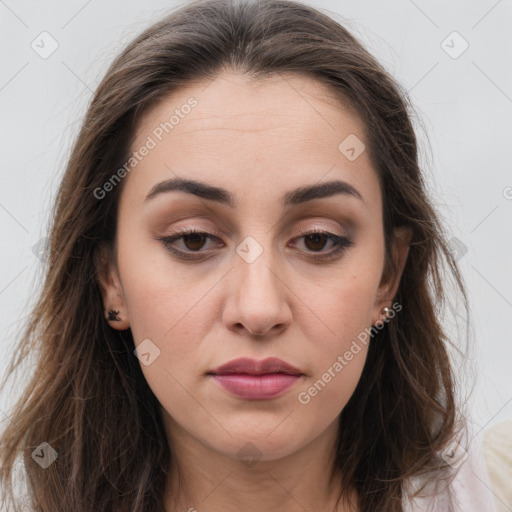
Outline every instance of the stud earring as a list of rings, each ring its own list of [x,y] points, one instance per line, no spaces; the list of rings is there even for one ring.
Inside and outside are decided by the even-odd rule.
[[[119,311],[120,310],[109,310],[108,313],[108,320],[111,321],[118,321],[122,320],[118,317]]]
[[[386,307],[385,307],[381,309],[381,317],[374,326],[379,328],[382,327],[389,317],[390,309]]]

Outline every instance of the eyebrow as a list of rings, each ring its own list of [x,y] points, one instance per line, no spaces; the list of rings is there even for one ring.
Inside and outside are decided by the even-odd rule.
[[[195,180],[179,178],[164,181],[159,183],[154,186],[146,197],[144,203],[152,199],[161,194],[175,191],[179,191],[188,193],[204,199],[214,201],[235,208],[238,204],[233,194],[226,190],[206,183]],[[286,193],[282,197],[282,202],[284,206],[293,206],[316,199],[330,197],[334,195],[341,194],[357,198],[364,203],[363,199],[359,191],[347,182],[340,180],[335,180],[327,182],[297,188]]]

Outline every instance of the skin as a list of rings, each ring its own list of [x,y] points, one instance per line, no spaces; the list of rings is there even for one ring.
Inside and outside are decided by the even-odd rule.
[[[340,105],[329,89],[309,77],[289,73],[257,82],[237,72],[225,71],[213,81],[195,82],[172,93],[146,113],[139,124],[132,150],[140,148],[158,125],[192,96],[199,102],[124,179],[117,229],[118,258],[101,270],[101,284],[105,309],[118,309],[121,321],[109,323],[115,329],[131,329],[136,345],[149,338],[161,353],[150,365],[140,365],[148,383],[161,405],[174,463],[166,490],[166,511],[294,511],[357,510],[353,502],[342,502],[334,508],[341,475],[330,481],[338,417],[359,382],[367,351],[366,346],[305,406],[298,401],[299,392],[307,391],[350,347],[357,335],[382,319],[382,307],[391,307],[407,256],[407,234],[398,230],[393,253],[399,271],[393,276],[384,271],[384,243],[381,188],[366,151],[352,162],[339,151],[338,146],[351,133],[364,141],[364,127],[356,115]],[[300,369],[305,375],[281,396],[270,400],[246,400],[233,396],[205,374],[210,370],[242,355],[260,360],[274,355]],[[235,208],[174,190],[144,201],[154,184],[175,177],[196,179],[229,190],[239,202]],[[342,179],[357,189],[364,200],[340,194],[284,208],[280,196],[292,189],[334,179]],[[200,243],[179,238],[173,246],[186,252],[202,251],[203,260],[187,261],[175,256],[158,240],[185,226],[219,236]],[[328,238],[309,243],[302,234],[315,227],[348,238],[354,243],[331,259],[315,260],[311,256],[331,253],[336,247]],[[264,251],[249,264],[235,250],[250,235]],[[257,463],[249,465],[236,454],[250,443],[255,446]],[[182,474],[183,488],[177,493],[177,467]]]

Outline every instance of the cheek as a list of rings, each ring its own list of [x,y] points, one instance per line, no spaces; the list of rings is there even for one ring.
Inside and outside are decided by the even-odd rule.
[[[208,420],[207,413],[191,399],[190,390],[194,389],[191,384],[201,382],[203,369],[198,360],[202,340],[206,339],[215,319],[214,310],[208,307],[209,299],[208,291],[213,287],[218,279],[206,275],[200,280],[193,279],[183,271],[181,265],[173,265],[165,254],[150,254],[141,247],[137,250],[125,248],[125,252],[119,252],[119,269],[123,279],[123,289],[130,319],[130,326],[136,347],[140,347],[139,351],[151,341],[150,350],[156,354],[146,366],[141,358],[141,369],[148,384],[165,411],[180,423],[186,424],[190,416],[194,417],[201,425]],[[160,253],[159,249],[151,251]]]
[[[339,273],[324,282],[324,286],[318,287],[309,295],[308,304],[311,310],[317,312],[322,322],[311,322],[307,338],[315,341],[315,351],[312,360],[312,376],[299,390],[298,403],[314,416],[323,418],[325,422],[334,419],[341,411],[352,395],[359,381],[365,363],[371,336],[372,317],[375,297],[380,279],[380,262],[372,263],[370,259],[358,256],[346,266],[347,271]],[[302,327],[307,331],[307,326]]]
[[[380,279],[379,266],[370,266],[368,262],[358,258],[359,260],[356,265],[348,265],[343,271],[322,280],[321,286],[317,283],[309,288],[310,292],[305,301],[311,310],[316,313],[323,327],[321,331],[310,333],[310,339],[325,340],[326,347],[342,348],[347,341],[355,337],[363,330],[371,325],[377,291]]]
[[[319,316],[325,323],[332,338],[338,339],[340,342],[356,336],[362,330],[372,324],[375,305],[381,279],[384,259],[384,241],[381,230],[367,228],[356,237],[354,246],[346,252],[340,264],[328,269],[323,269],[312,280],[310,275],[304,278],[310,292],[307,299],[308,304]]]
[[[179,332],[182,337],[197,331],[208,322],[198,322],[196,317],[202,313],[205,321],[204,310],[204,298],[216,281],[216,277],[207,271],[201,272],[191,265],[188,270],[184,265],[172,261],[171,257],[159,242],[143,240],[138,244],[136,240],[128,239],[123,248],[120,243],[119,254],[119,270],[123,278],[123,291],[127,306],[133,335],[136,342],[146,337],[153,337],[157,342],[174,337]]]
[[[306,414],[318,419],[318,425],[326,425],[335,419],[343,409],[352,395],[361,377],[367,354],[367,344],[356,341],[332,353],[324,365],[297,391],[296,406],[302,415]]]
[[[205,274],[200,278],[193,276],[193,272],[185,273],[182,265],[173,264],[163,250],[154,245],[150,252],[141,243],[139,247],[130,247],[127,243],[123,248],[120,243],[119,258],[119,270],[123,280],[123,290],[130,320],[130,328],[137,348],[140,353],[146,345],[156,355],[147,366],[141,358],[141,368],[148,383],[160,402],[170,411],[189,410],[192,401],[183,388],[188,388],[190,383],[201,379],[204,369],[198,361],[202,340],[206,339],[213,323],[217,317],[211,303],[211,290],[218,280],[218,276]]]

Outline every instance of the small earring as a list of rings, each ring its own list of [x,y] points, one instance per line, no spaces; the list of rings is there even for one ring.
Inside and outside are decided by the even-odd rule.
[[[111,321],[118,321],[122,320],[117,316],[119,314],[119,310],[109,310],[108,313],[108,320]]]
[[[384,315],[385,317],[386,319],[389,316],[390,310],[388,307],[384,307],[382,310],[383,317]]]

